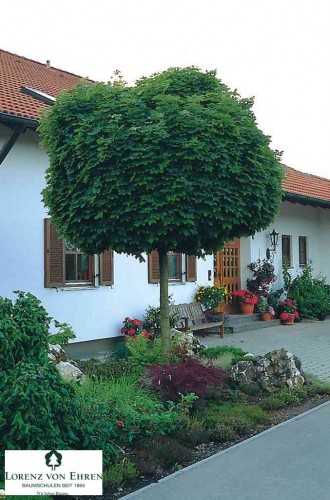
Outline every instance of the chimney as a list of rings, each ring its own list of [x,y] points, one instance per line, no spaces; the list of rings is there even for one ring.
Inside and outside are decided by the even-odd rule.
[[[46,60],[46,68],[50,68],[50,60]]]

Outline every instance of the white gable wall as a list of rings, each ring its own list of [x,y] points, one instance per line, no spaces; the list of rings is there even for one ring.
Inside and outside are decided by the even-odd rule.
[[[241,251],[242,257],[242,288],[244,288],[246,283],[246,279],[252,275],[246,266],[250,263],[260,259],[264,259],[266,255],[266,250],[270,245],[269,234],[274,228],[279,234],[279,245],[275,254],[274,259],[275,271],[278,277],[274,287],[279,288],[283,285],[282,274],[282,250],[281,241],[282,235],[287,235],[291,236],[292,246],[292,265],[291,272],[294,277],[298,273],[302,270],[299,266],[299,236],[307,236],[307,258],[312,267],[315,275],[320,273],[327,277],[330,284],[330,260],[328,257],[330,245],[330,210],[297,204],[291,203],[286,201],[282,204],[281,211],[279,215],[271,226],[266,230],[256,234],[254,238],[244,239],[244,246],[250,247],[250,253]],[[247,257],[251,254],[251,260]]]
[[[0,296],[13,298],[13,290],[21,290],[32,293],[40,299],[50,315],[58,320],[70,323],[77,335],[76,341],[100,339],[118,335],[124,318],[128,316],[136,316],[141,318],[147,306],[159,304],[159,286],[148,282],[147,263],[142,263],[131,257],[116,254],[114,258],[114,266],[115,284],[111,287],[102,287],[85,290],[59,289],[44,289],[44,244],[43,221],[47,214],[41,200],[41,192],[44,186],[44,175],[48,162],[47,155],[40,148],[37,134],[27,130],[19,139],[3,163],[0,167],[0,264],[1,271],[0,286]],[[196,283],[170,284],[170,291],[176,303],[191,302],[197,287]],[[213,256],[208,256],[206,260],[198,259],[197,276],[199,284],[211,284],[208,280],[208,271],[213,269]],[[0,126],[0,137],[8,134],[8,130]]]

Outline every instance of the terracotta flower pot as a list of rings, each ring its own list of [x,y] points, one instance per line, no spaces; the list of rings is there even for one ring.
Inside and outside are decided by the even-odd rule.
[[[262,321],[270,321],[272,319],[272,315],[268,312],[263,312],[265,313],[261,313],[261,317]]]
[[[293,314],[289,314],[288,312],[288,319],[285,320],[281,319],[281,321],[282,325],[290,326],[294,324],[295,315]]]
[[[240,311],[243,314],[253,314],[254,310],[254,304],[249,304],[242,302],[239,303]]]

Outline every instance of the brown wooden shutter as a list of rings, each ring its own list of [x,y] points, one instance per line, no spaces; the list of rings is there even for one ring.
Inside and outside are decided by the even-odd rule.
[[[159,259],[159,255],[157,250],[155,250],[148,254],[148,282],[151,283],[159,283],[160,281],[160,276]]]
[[[65,264],[64,241],[58,237],[56,229],[51,224],[49,219],[44,219],[44,262],[45,266],[44,281],[44,286],[48,288],[65,286]]]
[[[114,255],[112,250],[108,250],[100,255],[100,285],[113,285],[114,283]]]
[[[189,282],[195,282],[197,279],[197,263],[196,256],[188,255],[186,255],[186,281]]]

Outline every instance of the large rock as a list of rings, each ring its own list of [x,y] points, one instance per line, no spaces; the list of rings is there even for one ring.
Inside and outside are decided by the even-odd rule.
[[[285,349],[280,349],[268,353],[264,356],[257,356],[256,362],[248,361],[241,361],[232,367],[230,375],[231,379],[239,383],[257,383],[263,389],[269,392],[274,392],[284,387],[302,387],[305,382],[304,374],[301,369],[301,361]]]
[[[59,345],[55,345],[49,344],[50,351],[48,354],[51,363],[55,365],[59,372],[65,379],[70,380],[81,381],[86,377],[74,361],[69,359],[66,353],[63,348]]]
[[[191,331],[182,332],[175,329],[171,329],[171,338],[172,340],[170,344],[180,346],[187,350],[187,355],[196,355],[207,347],[201,343],[199,339],[195,337]]]

